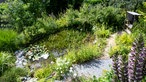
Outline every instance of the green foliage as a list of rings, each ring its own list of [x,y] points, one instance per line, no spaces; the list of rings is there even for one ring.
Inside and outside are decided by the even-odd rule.
[[[102,38],[107,38],[111,35],[111,31],[109,29],[108,30],[106,26],[102,25],[100,28],[100,26],[96,26],[93,28],[94,34],[95,35]]]
[[[113,71],[106,71],[108,72],[104,72],[106,73],[101,77],[97,79],[98,80],[94,82],[109,82],[113,81]]]
[[[102,2],[104,0],[84,0],[85,3],[90,4],[94,4],[92,5],[97,4],[98,4]]]
[[[84,4],[80,9],[79,11],[70,9],[68,9],[66,13],[58,20],[57,19],[57,24],[60,24],[61,26],[65,26],[69,28],[78,29],[76,30],[91,32],[94,25],[98,23],[107,24],[107,26],[113,27],[111,28],[115,31],[120,29],[122,29],[123,23],[125,22],[123,22],[125,18],[123,11],[119,8],[109,7],[104,7],[100,5],[94,5],[96,6]]]
[[[44,16],[44,17],[37,19],[37,22],[32,26],[28,27],[19,35],[17,39],[20,43],[21,44],[25,44],[23,45],[28,44],[30,44],[36,42],[36,41],[41,39],[45,37],[43,36],[46,36],[50,34],[52,34],[59,31],[57,30],[61,28],[58,28],[55,22],[55,21],[56,20],[51,17]]]
[[[142,81],[143,82],[145,82],[146,80],[146,76],[145,76]]]
[[[124,33],[121,35],[116,37],[116,46],[113,47],[110,51],[110,56],[117,55],[121,55],[126,56],[130,51],[132,42],[134,41],[134,36],[132,35],[126,34],[128,33]]]
[[[128,33],[124,33],[121,35],[116,37],[116,44],[119,45],[123,45],[123,44],[127,45],[131,45],[134,40],[134,36],[132,35],[126,34]]]
[[[121,55],[129,57],[126,55],[130,52],[131,46],[121,45],[117,45],[119,46],[114,46],[110,51],[110,53],[109,53],[111,57],[114,55]]]
[[[90,60],[95,58],[100,57],[103,51],[104,45],[105,47],[105,43],[104,40],[101,44],[99,41],[96,45],[89,44],[84,46],[82,46],[77,50],[73,50],[69,51],[65,57],[68,59],[69,59],[74,63],[82,63]]]
[[[56,67],[55,68],[56,74],[55,78],[60,80],[61,78],[62,80],[65,75],[66,77],[68,72],[69,74],[69,69],[72,64],[73,63],[68,60],[70,59],[62,58],[64,59],[60,58],[57,58],[56,61]]]
[[[0,52],[0,76],[3,75],[4,72],[9,69],[13,66],[14,60],[13,56],[9,53],[4,52]]]
[[[59,80],[63,79],[64,76],[68,74],[66,73],[69,73],[69,69],[72,64],[68,59],[64,58],[57,58],[55,62],[55,63],[50,64],[47,66],[36,70],[34,74],[34,76],[40,79],[41,80],[46,80],[47,81],[52,78],[53,79],[59,79]],[[47,79],[42,79],[45,78]]]
[[[35,17],[35,18],[40,18],[42,13],[46,11],[46,8],[45,8],[48,2],[48,0],[44,0],[43,2],[42,0],[20,0],[23,1],[24,4],[24,8],[31,13],[30,14],[33,14],[33,17]],[[27,6],[29,6],[27,7]],[[26,8],[27,8],[27,9]]]
[[[43,40],[39,42],[40,44],[45,45],[46,45],[46,47],[50,50],[55,50],[70,49],[76,47],[77,47],[81,44],[83,40],[86,36],[86,34],[78,31],[72,30],[66,30],[59,32],[55,34],[51,34],[50,36]]]
[[[16,49],[17,47],[16,43],[15,45],[15,40],[18,35],[17,32],[13,31],[15,30],[7,29],[0,29],[0,51],[4,50],[7,51],[11,51]]]
[[[46,47],[45,46],[35,45],[32,46],[31,44],[26,50],[25,48],[26,56],[25,54],[26,58],[26,59],[33,60],[33,61],[38,60],[40,59],[43,54],[44,56],[44,54],[49,56],[48,53],[48,51]]]
[[[33,12],[32,14],[29,10],[30,4],[24,4],[24,2],[20,0],[13,0],[15,1],[9,0],[8,3],[5,4],[8,4],[8,8],[6,10],[7,15],[8,13],[9,19],[10,20],[8,20],[11,25],[11,27],[15,28],[18,32],[20,32],[24,30],[25,28],[25,26],[29,26],[32,25],[35,20],[35,18],[33,14]]]
[[[103,74],[104,75],[98,78],[95,77],[91,78],[82,77],[74,78],[76,79],[72,82],[112,82],[113,80],[113,71],[105,71],[105,73]]]
[[[47,67],[41,68],[36,70],[34,74],[34,78],[35,77],[39,79],[46,78],[53,73],[54,66],[52,65],[48,65]]]
[[[19,68],[11,68],[10,70],[6,71],[2,77],[0,77],[0,82],[21,82],[20,77],[28,75],[27,74],[26,70],[27,72],[27,70]]]
[[[145,63],[146,55],[142,53],[145,53],[145,50],[144,43],[142,35],[140,35],[133,43],[131,50],[132,51],[128,54],[127,52],[128,55],[128,58],[125,59],[126,56],[125,56],[122,54],[117,53],[112,57],[113,61],[113,67],[114,73],[116,77],[117,78],[114,78],[115,81],[120,80],[118,81],[126,82],[137,81],[137,82],[142,80],[145,75]]]

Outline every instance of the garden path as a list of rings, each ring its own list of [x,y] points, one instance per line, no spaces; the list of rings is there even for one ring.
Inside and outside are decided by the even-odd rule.
[[[112,60],[109,55],[109,52],[111,48],[112,47],[116,45],[115,42],[115,38],[117,34],[118,33],[115,33],[111,35],[107,40],[107,44],[104,50],[103,55],[100,59],[95,59],[85,63],[79,64],[74,65],[74,68],[78,76],[84,76],[89,78],[93,78],[91,77],[96,76],[98,79],[101,75],[102,77],[103,72],[104,74],[105,69],[106,71],[111,70],[112,62]]]

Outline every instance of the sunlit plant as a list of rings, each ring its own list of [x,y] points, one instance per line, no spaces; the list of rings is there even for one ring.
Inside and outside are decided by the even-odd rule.
[[[119,54],[118,52],[113,55],[113,67],[115,75],[114,81],[115,79],[115,81],[118,80],[122,82],[140,82],[143,78],[145,75],[145,67],[146,63],[145,65],[146,57],[146,49],[144,47],[144,43],[142,35],[140,35],[133,43],[131,50],[131,51],[128,56],[128,58],[127,60],[127,56],[123,55],[124,54]]]

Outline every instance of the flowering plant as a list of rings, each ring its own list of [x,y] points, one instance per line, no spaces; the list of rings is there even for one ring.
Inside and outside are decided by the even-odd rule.
[[[71,65],[71,62],[65,58],[64,59],[58,58],[56,60],[56,66],[55,71],[56,69],[56,75],[57,79],[63,79],[66,75],[67,77],[67,73],[69,73],[69,69]]]
[[[32,45],[26,49],[26,55],[25,55],[27,59],[34,60],[32,61],[39,60],[41,58],[47,59],[49,55],[48,52],[47,48],[44,46],[34,45],[33,47]]]

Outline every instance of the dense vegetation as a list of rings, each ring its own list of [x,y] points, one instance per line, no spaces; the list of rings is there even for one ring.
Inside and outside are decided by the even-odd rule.
[[[141,53],[145,53],[145,48],[146,38],[146,4],[145,0],[8,0],[5,2],[0,4],[0,82],[21,82],[21,77],[30,76],[38,78],[39,82],[59,80],[63,79],[66,75],[70,74],[74,78],[73,81],[76,82],[104,82],[119,81],[124,82],[138,81],[142,80],[144,82],[146,81],[145,76],[146,65],[145,67],[146,60],[145,56],[141,55]],[[72,64],[77,64],[85,62],[101,57],[103,52],[106,45],[106,39],[110,37],[110,35],[116,32],[124,31],[125,27],[126,11],[135,11],[143,15],[139,17],[139,22],[135,22],[133,26],[132,33],[130,34],[124,33],[116,36],[116,45],[110,51],[110,55],[114,62],[113,69],[114,67],[114,71],[104,73],[106,75],[97,79],[96,77],[89,79],[82,77],[74,77],[71,71],[70,73]],[[32,54],[27,55],[26,59],[31,62],[27,65],[24,69],[15,67],[15,63],[16,59],[14,53],[18,50],[23,50],[26,54],[31,51]],[[40,55],[49,53],[49,58],[41,63],[44,65],[38,69],[33,69],[36,71],[31,72],[29,68],[32,60],[37,60]],[[130,67],[136,72],[131,74],[124,72],[131,69],[126,69],[127,62],[134,63],[135,67]],[[133,52],[138,53],[134,57],[136,61],[130,62],[133,59],[128,58],[128,54]],[[142,73],[141,75],[136,75],[137,71],[139,65]],[[53,52],[64,53],[56,57]],[[55,75],[50,78],[47,77],[53,74]],[[138,63],[141,59],[144,63]],[[131,76],[130,80],[126,79]],[[117,67],[120,63],[121,67]],[[141,38],[135,38],[139,36]],[[130,50],[131,48],[136,50]],[[134,78],[133,79],[132,75],[133,74]],[[141,36],[137,35],[141,34]],[[143,57],[143,59],[140,58]]]

